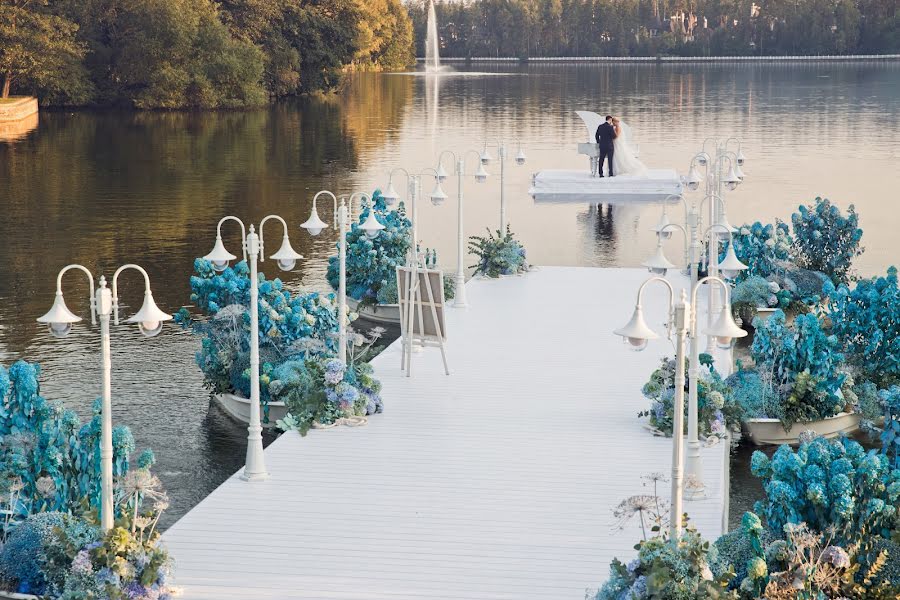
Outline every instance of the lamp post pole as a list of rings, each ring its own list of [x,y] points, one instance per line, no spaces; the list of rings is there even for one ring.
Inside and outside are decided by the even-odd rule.
[[[500,231],[501,235],[505,235],[508,223],[507,216],[506,191],[505,180],[505,166],[507,155],[507,147],[505,141],[499,140],[495,144],[498,151],[498,157],[500,164]],[[487,165],[493,159],[488,150],[488,143],[485,143],[484,148],[480,156],[482,165]],[[526,156],[519,141],[519,148],[515,159],[518,166],[524,165],[526,161]]]
[[[249,312],[250,316],[250,409],[245,466],[241,476],[243,480],[251,482],[267,480],[268,476],[265,463],[262,439],[260,379],[258,293],[259,280],[258,275],[258,262],[263,260],[264,248],[263,232],[265,223],[272,218],[282,223],[283,233],[283,240],[281,248],[270,256],[282,271],[290,271],[296,266],[296,262],[303,257],[292,249],[289,241],[287,224],[284,219],[276,215],[269,215],[260,222],[258,235],[252,223],[247,229],[242,220],[234,216],[223,217],[217,224],[216,239],[213,250],[203,258],[209,261],[215,271],[222,272],[228,267],[229,263],[237,257],[226,250],[222,240],[222,225],[229,220],[239,224],[241,232],[243,259],[249,262],[250,286]]]
[[[62,278],[65,273],[75,268],[87,274],[90,290],[90,307],[93,325],[99,316],[100,323],[101,345],[100,361],[101,371],[101,434],[100,447],[101,469],[101,490],[100,507],[101,531],[110,531],[114,523],[113,483],[113,460],[111,402],[110,318],[112,314],[118,325],[117,281],[121,272],[127,269],[138,270],[144,276],[145,288],[144,301],[141,309],[127,321],[137,323],[141,333],[147,337],[153,337],[160,332],[164,321],[171,320],[172,316],[160,310],[153,301],[148,274],[144,269],[134,264],[122,265],[113,275],[113,290],[108,289],[104,275],[99,278],[99,286],[94,290],[94,280],[90,270],[81,265],[73,264],[62,268],[57,277],[56,297],[52,309],[36,321],[48,324],[50,332],[56,337],[64,337],[71,331],[73,324],[82,320],[67,309],[62,292]]]

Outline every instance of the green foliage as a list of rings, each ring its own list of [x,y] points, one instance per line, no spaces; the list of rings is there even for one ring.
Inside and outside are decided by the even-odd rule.
[[[750,277],[768,278],[779,270],[779,263],[789,259],[792,240],[786,224],[777,219],[775,225],[758,223],[742,225],[733,236],[735,254],[739,260],[749,267],[740,273],[736,281],[739,283]],[[727,252],[727,243],[723,250]]]
[[[525,272],[529,269],[525,249],[513,235],[508,225],[504,236],[498,229],[495,234],[488,229],[488,237],[476,236],[469,237],[469,253],[474,255],[478,260],[477,264],[473,265],[475,275],[480,274],[492,278],[496,278],[502,275],[512,275]]]
[[[88,101],[93,93],[82,60],[85,55],[85,45],[77,39],[78,25],[67,18],[53,13],[49,0],[0,0],[0,80],[3,84],[1,98],[7,98],[12,90],[38,95],[42,101],[60,104],[80,104]]]
[[[724,436],[728,430],[735,432],[739,431],[743,412],[735,400],[729,387],[714,367],[712,356],[703,353],[700,357],[701,365],[698,378],[698,418],[699,434],[704,437],[713,436]],[[650,425],[668,436],[672,436],[674,412],[675,380],[675,360],[671,358],[664,358],[660,367],[652,373],[649,380],[642,388],[643,395],[651,401],[651,408],[647,411],[639,413],[640,417],[649,417]],[[687,401],[690,379],[686,366],[685,397],[685,433],[687,430]]]
[[[732,576],[730,587],[735,588],[747,577],[748,565],[751,559],[758,554],[756,549],[759,545],[766,546],[776,538],[765,528],[755,532],[748,531],[743,526],[719,537],[713,544],[710,550],[709,557],[710,567],[715,578]]]
[[[738,369],[726,379],[726,384],[730,389],[735,401],[742,408],[744,419],[763,418],[771,418],[784,419],[784,406],[780,396],[773,385],[770,371],[765,370],[761,372],[754,369],[748,369],[742,362],[738,360]]]
[[[801,205],[798,211],[792,215],[794,237],[792,253],[798,265],[809,270],[825,273],[831,280],[834,285],[847,284],[850,279],[850,271],[853,259],[862,254],[863,250],[860,245],[863,232],[858,226],[858,216],[853,205],[849,206],[846,218],[842,215],[840,209],[828,200],[817,197],[814,204],[807,206]]]
[[[826,334],[818,317],[813,314],[798,315],[791,326],[786,326],[783,312],[777,311],[764,322],[755,321],[757,328],[750,351],[759,372],[765,381],[771,382],[772,389],[777,393],[783,407],[782,422],[788,429],[795,423],[822,419],[833,416],[842,411],[845,404],[839,392],[846,378],[839,370],[844,357],[839,351],[839,342],[835,336]]]
[[[859,280],[851,291],[846,284],[830,290],[829,298],[828,315],[833,332],[840,340],[849,362],[859,371],[862,379],[871,381],[883,388],[900,382],[900,291],[896,267],[890,267],[885,276]]]

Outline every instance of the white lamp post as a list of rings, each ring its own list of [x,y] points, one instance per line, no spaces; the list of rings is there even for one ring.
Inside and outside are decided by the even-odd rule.
[[[501,235],[505,235],[507,226],[506,203],[505,178],[505,165],[507,157],[507,147],[505,141],[499,140],[495,144],[498,150],[498,156],[500,164],[500,229]],[[515,160],[516,164],[520,166],[524,165],[527,158],[523,149],[520,140],[518,143],[518,151]],[[493,158],[488,149],[488,143],[486,142],[480,157],[482,165],[488,165]]]
[[[437,170],[428,168],[419,173],[412,173],[401,167],[396,167],[389,172],[387,191],[383,195],[388,203],[396,202],[399,197],[392,183],[393,175],[398,172],[403,174],[407,177],[408,189],[408,203],[410,207],[411,226],[410,233],[410,251],[408,257],[407,266],[418,267],[420,261],[417,246],[417,203],[420,197],[421,185],[421,177],[428,176],[435,178],[435,187],[429,196],[433,206],[441,206],[448,197],[441,186],[441,182],[448,176],[439,163]]]
[[[210,262],[216,271],[224,271],[236,256],[227,251],[222,241],[221,232],[223,223],[230,220],[237,222],[241,228],[243,257],[246,261],[249,255],[250,277],[250,414],[248,429],[248,440],[245,467],[241,477],[246,481],[261,481],[268,478],[264,457],[261,432],[260,403],[258,288],[259,284],[257,261],[264,261],[264,250],[263,229],[266,222],[271,219],[278,220],[283,226],[283,239],[281,248],[270,256],[282,271],[291,271],[295,266],[297,260],[304,258],[292,248],[289,241],[287,224],[284,219],[276,215],[269,215],[260,222],[258,236],[252,223],[248,231],[240,219],[233,216],[225,216],[218,222],[214,249],[203,258]]]
[[[36,321],[48,324],[51,334],[57,337],[64,337],[71,331],[73,324],[83,320],[68,309],[65,303],[62,290],[62,279],[64,274],[71,269],[81,270],[87,275],[91,294],[90,307],[92,324],[96,324],[96,317],[100,317],[101,345],[101,386],[102,390],[101,419],[101,504],[100,508],[101,528],[104,532],[112,528],[114,523],[113,490],[113,463],[111,399],[110,314],[114,315],[115,325],[119,324],[117,286],[118,276],[126,269],[138,270],[144,276],[145,290],[143,304],[139,311],[126,321],[130,323],[136,323],[143,336],[152,337],[160,333],[164,321],[171,320],[172,316],[160,310],[154,302],[150,288],[149,275],[139,265],[127,264],[120,267],[115,271],[112,281],[112,291],[108,288],[105,277],[99,277],[99,287],[94,288],[94,280],[90,271],[82,265],[74,264],[64,267],[58,274],[55,300],[51,309]]]
[[[674,328],[676,353],[675,392],[673,411],[673,442],[670,526],[670,539],[679,539],[682,529],[684,440],[683,432],[685,365],[685,342],[687,337],[697,338],[696,310],[691,310],[691,305],[696,306],[696,298],[699,285],[693,289],[690,304],[683,289],[680,298],[676,303],[674,290],[668,281],[659,276],[654,276],[645,281],[640,287],[634,312],[629,323],[614,332],[622,337],[631,349],[640,351],[647,347],[649,340],[660,337],[648,327],[644,319],[642,309],[642,297],[644,289],[650,282],[659,281],[667,287],[669,294],[667,325],[670,333]],[[733,338],[747,335],[732,321],[727,284],[718,278],[706,277],[698,283],[717,282],[725,288],[725,307],[715,324],[703,333],[714,336],[721,345],[730,345]]]
[[[659,237],[656,254],[643,263],[650,272],[656,275],[664,276],[669,268],[674,268],[663,253],[661,240],[666,232],[672,229],[679,229],[685,236],[686,251],[690,261],[688,267],[691,273],[690,293],[694,299],[695,313],[698,312],[696,300],[697,291],[704,283],[716,281],[722,284],[726,289],[726,298],[728,286],[718,277],[707,277],[698,281],[697,276],[699,257],[699,237],[697,231],[699,227],[699,211],[693,210],[687,220],[690,228],[690,237],[683,226],[673,223],[669,223],[656,230]],[[696,489],[702,489],[702,470],[698,425],[699,414],[698,397],[700,362],[699,337],[692,332],[690,336],[688,424],[688,440],[687,473],[695,478]],[[733,250],[733,243],[730,243],[726,258],[720,266],[724,277],[732,279],[748,267],[738,260]],[[712,240],[723,229],[722,225],[717,224],[709,227],[702,237],[709,235]],[[720,316],[713,308],[709,308],[709,329],[713,329],[714,319]],[[726,229],[723,231],[732,239],[732,232]],[[747,334],[741,330],[744,335],[736,335],[731,337],[742,337]],[[691,250],[686,249],[690,240]]]
[[[338,315],[339,332],[338,341],[338,358],[346,364],[347,338],[346,276],[346,235],[350,217],[347,206],[348,201],[347,197],[341,197],[340,202],[335,194],[327,190],[323,190],[315,194],[310,218],[301,225],[311,236],[318,236],[328,225],[320,219],[317,210],[317,199],[323,195],[332,198],[334,210],[334,224],[339,230],[339,268]],[[360,226],[368,239],[375,239],[384,227],[375,216],[374,205],[371,205],[367,220]],[[349,202],[352,209],[353,199],[359,197],[361,201],[369,202],[369,196],[361,192],[356,192],[349,197]]]
[[[453,172],[457,177],[458,223],[458,234],[457,271],[455,277],[455,295],[453,304],[454,308],[464,308],[468,306],[465,287],[465,253],[464,213],[463,180],[465,173],[465,159],[470,154],[475,154],[477,162],[477,167],[473,177],[477,183],[484,183],[489,176],[481,160],[481,156],[476,150],[470,150],[458,155],[450,150],[446,150],[439,155],[436,172],[439,183],[448,177],[442,163],[444,155],[448,154],[453,157],[455,167]]]

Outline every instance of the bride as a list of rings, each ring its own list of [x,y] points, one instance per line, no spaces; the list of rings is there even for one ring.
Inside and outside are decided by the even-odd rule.
[[[646,174],[647,168],[641,161],[637,159],[637,153],[631,144],[631,130],[625,123],[617,118],[613,118],[612,122],[616,135],[614,142],[614,149],[612,165],[615,176],[624,175],[642,175]]]

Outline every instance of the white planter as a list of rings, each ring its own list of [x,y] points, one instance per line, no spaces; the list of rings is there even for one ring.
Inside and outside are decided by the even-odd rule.
[[[361,306],[359,301],[347,296],[346,301],[351,310],[358,313],[360,317],[372,322],[397,325],[399,326],[400,322],[400,313],[399,304],[368,304]]]
[[[16,593],[12,592],[0,591],[0,600],[40,600],[38,596],[28,594],[24,594]]]
[[[843,434],[848,434],[858,430],[861,418],[860,414],[842,412],[837,415],[823,420],[794,424],[790,432],[786,431],[778,419],[750,419],[744,422],[748,438],[756,445],[777,445],[786,444],[795,445],[799,444],[799,436],[806,431],[811,431],[826,438],[833,438]]]
[[[756,309],[756,315],[761,321],[765,321],[778,309],[769,307],[762,307]]]
[[[244,424],[249,424],[250,418],[250,401],[246,398],[232,394],[227,393],[214,395],[214,399],[219,406],[223,408],[226,413],[234,419]],[[263,428],[271,428],[275,426],[276,421],[285,417],[288,411],[283,402],[269,402],[269,423],[262,423]],[[262,407],[261,407],[261,419],[263,418]]]

